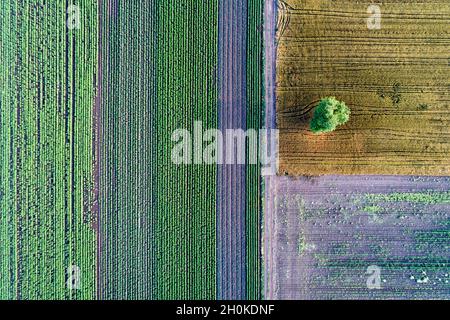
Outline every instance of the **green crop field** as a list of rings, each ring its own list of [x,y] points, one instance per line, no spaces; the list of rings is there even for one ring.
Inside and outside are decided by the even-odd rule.
[[[217,59],[217,1],[210,0],[201,2],[172,0],[166,2],[158,7],[158,34],[162,35],[158,42],[158,75],[157,108],[155,113],[156,141],[155,147],[156,161],[153,167],[157,176],[157,198],[156,203],[157,217],[156,244],[157,260],[163,262],[157,267],[156,274],[158,281],[158,298],[172,299],[181,297],[192,299],[215,299],[215,234],[216,226],[215,222],[216,196],[215,190],[216,172],[215,166],[196,165],[179,167],[172,164],[170,156],[172,147],[171,134],[176,128],[186,128],[193,133],[193,122],[197,120],[202,121],[204,127],[213,128],[217,126],[217,96],[215,74]]]
[[[102,27],[102,89],[100,146],[100,248],[100,294],[101,298],[214,299],[216,294],[216,165],[174,165],[171,160],[171,153],[174,143],[171,139],[173,130],[184,128],[193,133],[194,121],[201,121],[204,129],[217,128],[217,26],[218,2],[169,1],[161,4],[150,1],[135,6],[125,2],[111,9],[104,3],[101,12],[104,23]],[[246,261],[247,298],[261,297],[260,237],[261,227],[260,170],[258,164],[247,167]],[[248,103],[247,112],[247,127],[259,129],[261,120],[262,100],[262,37],[261,33],[262,1],[249,1],[248,27],[247,78]]]
[[[42,0],[9,0],[0,2],[1,38],[0,93],[0,299],[215,299],[218,295],[217,222],[217,164],[176,165],[172,161],[172,133],[177,129],[194,130],[194,121],[201,121],[204,130],[218,127],[219,118],[218,53],[220,23],[230,23],[219,20],[219,0],[117,1],[72,0],[46,2]],[[222,67],[245,76],[242,85],[246,93],[244,125],[248,128],[260,129],[263,109],[262,0],[238,1],[235,8],[247,8],[242,14],[245,53],[228,47],[223,53],[232,60],[243,55],[246,64]],[[239,295],[251,299],[261,299],[261,181],[259,164],[245,167],[245,214],[237,224],[244,226],[245,234],[230,232],[225,236],[244,248],[241,265],[237,266],[245,283]],[[79,10],[79,23],[73,26],[73,6]]]
[[[0,300],[157,300],[362,299],[448,299],[449,177],[396,175],[446,172],[445,136],[419,137],[408,142],[393,130],[386,138],[376,137],[372,127],[400,122],[412,132],[429,127],[431,133],[445,133],[448,129],[441,115],[446,114],[448,33],[446,27],[449,5],[442,0],[432,4],[382,3],[383,29],[366,29],[367,4],[336,0],[337,8],[322,5],[325,1],[271,0],[1,0],[0,13]],[[254,150],[262,158],[275,155],[278,141],[269,141],[270,151],[255,143],[252,134],[266,126],[280,130],[280,153],[305,155],[305,149],[317,150],[327,138],[336,152],[343,146],[367,151],[358,133],[350,139],[332,140],[351,126],[358,127],[358,119],[364,122],[384,153],[411,152],[424,171],[395,170],[394,175],[336,175],[314,176],[315,169],[324,167],[317,157],[306,164],[285,170],[280,158],[281,174],[306,176],[262,176],[261,163],[254,164]],[[317,97],[332,95],[345,101],[352,110],[349,122],[333,134],[313,136],[305,131]],[[352,84],[313,70],[314,61],[323,61],[315,69],[333,71],[356,82]],[[441,170],[424,165],[426,153],[440,159]],[[353,45],[337,54],[324,49],[338,46],[350,39]],[[391,110],[376,117],[366,117],[378,104]],[[180,164],[173,158],[181,148],[188,162]],[[371,270],[379,273],[373,284],[366,276]],[[286,139],[285,129],[303,139]],[[386,71],[389,78],[376,76],[378,68]],[[347,168],[360,167],[348,157]],[[367,98],[374,103],[364,106],[357,102]],[[378,63],[377,51],[387,63]],[[414,112],[416,121],[405,121]],[[331,26],[338,33],[327,35]],[[397,166],[392,160],[387,169]]]
[[[262,30],[263,25],[262,20],[264,0],[248,0],[248,24],[247,65],[247,128],[258,129],[262,128],[262,123],[264,106],[263,83],[263,56],[262,51],[263,47]],[[260,165],[247,165],[246,193],[247,195],[246,210],[247,276],[247,299],[260,299],[262,292],[261,281],[262,283],[261,256],[261,223],[262,219],[261,188],[261,169]]]
[[[95,219],[90,205],[93,199],[93,126],[92,107],[95,95],[94,83],[97,59],[97,7],[95,1],[85,0],[78,3],[83,7],[81,29],[69,30],[66,25],[66,3],[59,1],[53,1],[44,5],[42,1],[4,1],[0,2],[1,35],[0,48],[2,60],[0,66],[0,245],[0,299],[49,299],[94,298],[96,282],[96,242],[93,226]],[[70,290],[67,285],[71,265],[80,268],[78,290]]]
[[[171,162],[172,132],[179,128],[185,128],[192,132],[194,120],[203,121],[203,126],[216,127],[216,108],[215,69],[217,57],[216,28],[217,1],[197,2],[177,0],[159,3],[152,1],[136,3],[122,2],[116,10],[121,14],[109,13],[105,3],[102,10],[106,23],[103,27],[102,39],[109,42],[102,49],[103,92],[101,110],[102,123],[100,160],[101,186],[100,226],[103,250],[100,258],[102,298],[140,298],[171,299],[180,298],[213,299],[215,294],[215,166],[177,166]]]

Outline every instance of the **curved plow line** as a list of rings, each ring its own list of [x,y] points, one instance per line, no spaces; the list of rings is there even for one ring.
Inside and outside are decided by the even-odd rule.
[[[283,0],[279,0],[278,3],[278,8],[279,12],[277,22],[277,30],[278,32],[277,39],[281,39],[290,22],[290,12],[293,8],[285,2]]]

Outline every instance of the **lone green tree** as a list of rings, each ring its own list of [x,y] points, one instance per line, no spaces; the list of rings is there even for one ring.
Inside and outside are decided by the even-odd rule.
[[[338,125],[341,125],[345,123],[349,120],[350,113],[350,109],[346,106],[344,102],[339,101],[334,97],[326,97],[321,100],[316,108],[315,108],[313,117],[310,123],[310,130],[315,133],[324,133],[334,131]]]

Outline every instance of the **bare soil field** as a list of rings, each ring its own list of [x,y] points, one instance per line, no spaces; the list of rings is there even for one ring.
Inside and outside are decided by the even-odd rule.
[[[277,125],[280,130],[279,158],[279,174],[297,175],[348,174],[437,175],[450,175],[450,44],[450,5],[449,1],[384,1],[380,6],[380,29],[369,29],[367,19],[372,16],[366,2],[346,1],[288,0],[279,2],[278,8],[277,87],[276,91]],[[350,121],[332,133],[316,135],[308,130],[314,107],[322,97],[333,96],[345,102],[351,109]]]
[[[265,299],[449,299],[449,258],[448,249],[450,206],[450,177],[384,176],[329,176],[316,177],[274,177],[270,186],[270,197],[266,199],[265,226]],[[372,288],[367,285],[369,278],[368,267],[379,268],[379,288]]]

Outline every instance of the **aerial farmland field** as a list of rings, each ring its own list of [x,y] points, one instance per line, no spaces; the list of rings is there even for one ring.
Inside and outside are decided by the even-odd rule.
[[[166,2],[164,6],[155,1],[137,2],[114,2],[103,2],[101,14],[103,20],[101,57],[102,73],[99,132],[99,178],[99,297],[103,299],[138,299],[213,298],[215,294],[215,194],[216,169],[211,166],[177,166],[171,163],[171,132],[178,127],[192,128],[193,120],[202,120],[205,126],[216,126],[216,86],[213,73],[217,63],[216,25],[217,5],[213,0],[198,4],[181,1]]]
[[[266,278],[265,297],[271,299],[448,299],[449,275],[448,248],[450,206],[449,177],[375,176],[327,176],[310,178],[300,177],[280,177],[272,186],[270,202],[273,209],[266,213],[266,228],[271,230],[266,237],[268,252],[265,267]],[[367,269],[370,265],[380,268],[381,284],[380,290],[367,290]]]
[[[449,299],[449,256],[448,252],[449,222],[448,176],[449,170],[448,118],[450,74],[448,64],[450,44],[449,29],[450,8],[447,2],[424,3],[387,1],[381,5],[381,26],[377,29],[368,28],[370,11],[364,3],[353,1],[277,1],[277,33],[266,40],[267,47],[272,48],[266,56],[276,60],[276,69],[266,68],[266,86],[275,81],[273,93],[266,100],[266,125],[279,128],[279,176],[265,178],[264,269],[264,297],[272,299]],[[332,96],[345,102],[351,111],[349,121],[332,132],[316,134],[311,131],[310,123],[315,109],[322,98]]]
[[[94,1],[82,1],[86,22],[78,32],[70,32],[65,25],[66,5],[59,2],[54,2],[44,5],[30,1],[2,1],[0,5],[1,11],[1,49],[0,178],[0,260],[0,299],[92,299],[96,297],[96,271],[95,213],[92,209],[94,182],[92,174],[93,166],[93,105],[95,90],[92,80],[97,71],[97,7]],[[77,267],[83,271],[82,286],[77,290],[68,290],[67,282],[70,278],[69,272],[77,272]]]
[[[100,11],[103,19],[101,57],[102,72],[99,132],[99,186],[99,295],[103,298],[173,299],[178,298],[200,299],[260,297],[261,288],[260,265],[260,177],[256,166],[179,166],[171,162],[172,132],[178,128],[193,130],[195,121],[201,121],[204,128],[225,127],[259,127],[262,95],[261,64],[261,38],[257,30],[262,18],[262,1],[235,1],[219,6],[215,0],[198,3],[177,0],[163,5],[154,1],[136,4],[113,2],[104,4]],[[235,94],[222,79],[232,79],[234,88],[240,90],[241,105],[232,114],[226,110],[227,100],[234,98]],[[229,31],[228,16],[240,16],[240,27]],[[238,59],[249,66],[239,68],[239,78],[233,73],[236,68],[229,62]],[[241,37],[229,47],[218,47],[218,43],[230,42],[238,33]],[[139,36],[131,36],[139,29]]]
[[[6,1],[1,4],[2,34],[1,115],[1,241],[0,299],[261,299],[261,181],[259,165],[178,165],[172,162],[173,132],[178,129],[193,130],[195,122],[201,122],[204,128],[259,128],[263,112],[262,35],[263,0],[221,2],[217,1],[111,1],[86,1],[49,4],[36,1]],[[229,23],[238,16],[239,25]],[[237,99],[241,102],[235,111]]]
[[[368,28],[368,4],[354,1],[320,1],[282,0],[279,12],[278,54],[276,75],[277,83],[277,124],[280,131],[280,174],[299,175],[343,174],[372,174],[449,175],[450,128],[449,124],[450,84],[449,50],[450,46],[450,30],[448,20],[450,13],[450,3],[443,1],[424,2],[420,1],[384,1],[380,7],[381,15],[380,29]],[[326,135],[316,135],[311,133],[308,128],[314,106],[321,98],[331,95],[345,102],[352,111],[349,122],[334,132]]]
[[[392,299],[449,299],[450,129],[449,107],[450,93],[450,4],[445,1],[388,1],[378,4],[357,1],[265,0],[3,0],[0,9],[0,300],[97,300],[174,300],[168,303],[154,301],[151,309],[171,315],[207,317],[224,310],[222,301],[236,300],[226,312],[247,316],[254,306],[257,314],[269,315],[276,302],[261,300]]]

